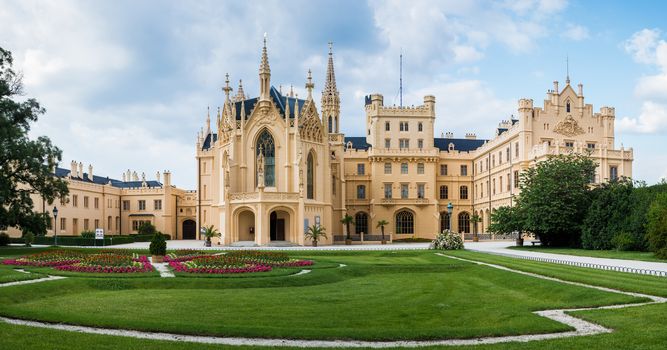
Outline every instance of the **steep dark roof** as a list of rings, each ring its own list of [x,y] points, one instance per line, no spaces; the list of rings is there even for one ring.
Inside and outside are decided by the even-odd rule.
[[[74,177],[74,180],[102,185],[106,185],[110,182],[113,187],[122,188],[133,188],[142,187],[142,181],[125,181],[125,182],[107,177],[103,177],[94,175],[92,181],[88,179],[88,174],[84,172],[84,178]],[[62,178],[67,177],[70,172],[70,170],[62,168],[55,168],[55,175]],[[163,187],[162,183],[154,180],[147,180],[146,183],[148,187]]]
[[[272,86],[270,90],[270,95],[272,102],[276,104],[282,116],[284,116],[286,108],[285,102],[286,96],[282,95],[276,88]],[[295,109],[294,107],[297,102],[300,110],[302,109],[306,101],[306,100],[294,98],[295,97],[287,97],[287,102],[289,105],[290,112],[289,114],[289,118],[294,118],[295,114],[294,115]],[[259,98],[255,97],[243,101],[243,105],[245,110],[245,114],[246,118],[249,118],[251,113]],[[236,111],[236,120],[241,120],[241,111],[242,101],[237,101],[239,102],[234,102]]]
[[[214,133],[208,134],[202,146],[202,150],[205,150],[210,148],[212,143],[216,142],[218,137],[217,138],[218,135]]]
[[[345,137],[345,147],[350,141],[352,144],[352,148],[359,150],[366,150],[372,146],[366,142],[366,137]]]
[[[434,146],[443,151],[449,151],[449,144],[452,143],[454,144],[454,150],[465,152],[474,150],[478,148],[484,144],[488,140],[478,139],[471,139],[449,138],[434,138]]]
[[[497,131],[497,135],[500,135],[508,130],[507,128],[498,128]]]

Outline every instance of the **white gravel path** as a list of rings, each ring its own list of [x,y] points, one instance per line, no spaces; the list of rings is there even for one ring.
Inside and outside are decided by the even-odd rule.
[[[31,284],[43,282],[57,280],[64,279],[67,277],[61,276],[47,276],[49,277],[21,281],[4,283],[0,284],[0,288],[4,287],[8,287],[20,285]]]
[[[152,266],[159,272],[160,276],[160,277],[167,278],[171,278],[175,277],[175,275],[169,268],[169,267],[168,263],[153,263],[152,261],[152,257],[148,259],[150,260]]]
[[[30,321],[0,317],[0,321],[11,324],[75,332],[129,337],[145,339],[240,346],[253,346],[294,347],[309,348],[313,347],[334,348],[346,347],[361,348],[382,348],[469,345],[505,343],[514,342],[524,342],[592,335],[612,332],[612,330],[567,314],[572,311],[604,309],[616,309],[667,302],[666,298],[636,293],[627,292],[575,282],[568,281],[507,268],[499,265],[491,264],[455,257],[440,253],[435,253],[440,256],[469,262],[519,274],[552,281],[637,297],[647,298],[652,301],[642,303],[615,305],[593,308],[564,309],[537,311],[535,314],[569,325],[576,330],[565,332],[525,335],[473,338],[469,339],[458,339],[399,341],[366,341],[344,340],[306,340],[222,337],[198,336],[167,333],[146,332],[131,330],[101,328]]]

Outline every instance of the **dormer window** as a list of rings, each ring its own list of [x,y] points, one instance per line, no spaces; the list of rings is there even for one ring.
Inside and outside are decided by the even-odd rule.
[[[454,145],[453,143],[449,143],[448,147],[448,151],[453,151],[454,149]]]

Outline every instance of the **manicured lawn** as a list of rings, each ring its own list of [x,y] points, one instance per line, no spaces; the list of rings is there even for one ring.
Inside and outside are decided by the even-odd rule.
[[[4,283],[20,281],[35,279],[44,277],[44,275],[34,273],[30,274],[19,272],[14,270],[14,268],[10,266],[0,265],[0,283]]]
[[[531,311],[544,309],[578,307],[633,302],[635,298],[547,281],[436,256],[432,251],[402,252],[373,252],[298,254],[330,268],[315,269],[307,275],[225,279],[205,278],[138,278],[124,279],[74,278],[0,290],[0,314],[12,317],[76,324],[181,333],[257,337],[278,337],[310,339],[435,339],[566,331],[569,327],[535,315]],[[332,268],[337,263],[348,264],[343,268]]]
[[[667,263],[666,259],[656,258],[653,252],[620,251],[614,250],[591,250],[567,248],[555,248],[536,246],[537,247],[527,246],[522,247],[509,247],[512,249],[545,253],[562,254],[578,256],[584,256],[600,258],[635,260],[654,262],[660,262]]]

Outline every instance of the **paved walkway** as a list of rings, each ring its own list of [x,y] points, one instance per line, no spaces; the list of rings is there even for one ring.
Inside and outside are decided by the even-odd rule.
[[[564,263],[570,265],[588,267],[608,270],[612,269],[630,272],[646,274],[651,271],[659,272],[663,274],[667,275],[667,263],[651,262],[645,261],[603,258],[590,257],[548,253],[523,250],[507,249],[509,247],[514,245],[514,242],[504,241],[498,241],[494,242],[480,242],[476,243],[468,242],[465,243],[465,248],[471,250],[488,253],[513,257],[537,259],[545,259],[544,261],[559,263]]]
[[[312,250],[319,251],[344,250],[360,250],[364,251],[373,250],[410,250],[419,249],[421,250],[428,249],[429,243],[398,243],[382,245],[380,244],[330,245],[314,247],[310,246],[267,246],[245,247],[214,246],[205,248],[203,240],[169,240],[167,243],[167,249],[171,250],[178,249],[215,250],[269,250],[292,251]],[[137,242],[125,244],[104,247],[111,249],[115,248],[120,249],[148,249],[150,242]]]

